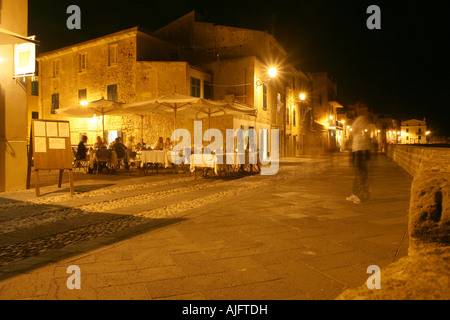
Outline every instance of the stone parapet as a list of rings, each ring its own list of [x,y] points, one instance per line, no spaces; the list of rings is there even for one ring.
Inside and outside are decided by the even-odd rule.
[[[450,296],[449,286],[450,282],[449,262],[450,252],[450,148],[442,148],[396,145],[389,145],[386,150],[387,156],[391,158],[414,177],[411,188],[411,193],[409,213],[409,245],[408,256],[390,265],[381,271],[381,290],[369,290],[366,285],[345,291],[336,299],[341,300],[355,299],[360,300],[403,300],[407,299],[420,300],[448,300]]]

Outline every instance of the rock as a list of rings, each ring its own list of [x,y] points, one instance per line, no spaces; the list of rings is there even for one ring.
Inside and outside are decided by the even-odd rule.
[[[450,262],[450,247],[438,247],[431,245],[427,249],[403,258],[381,270],[381,288],[371,290],[365,285],[355,289],[347,290],[335,299],[339,300],[448,300],[450,297],[450,280],[448,266]]]
[[[442,164],[437,164],[428,161],[422,163],[412,183],[409,217],[409,231],[413,246],[420,246],[421,243],[436,243],[449,246],[450,241],[450,172],[444,168],[442,168]]]

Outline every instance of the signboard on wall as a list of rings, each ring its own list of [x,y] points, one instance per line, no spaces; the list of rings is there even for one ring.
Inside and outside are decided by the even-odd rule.
[[[14,56],[15,76],[29,75],[35,73],[35,63],[36,51],[34,43],[24,43],[20,44],[16,44],[15,49]]]

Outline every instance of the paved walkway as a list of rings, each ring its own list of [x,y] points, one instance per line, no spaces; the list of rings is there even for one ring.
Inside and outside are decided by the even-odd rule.
[[[188,175],[166,175],[135,177],[114,181],[88,180],[78,184],[79,194],[72,199],[66,192],[53,193],[54,187],[44,187],[45,198],[34,199],[32,190],[0,195],[0,299],[238,299],[334,299],[345,289],[360,286],[369,276],[366,272],[368,266],[377,265],[381,268],[407,254],[407,219],[411,178],[405,171],[382,155],[375,157],[372,163],[370,175],[372,198],[369,202],[358,205],[345,201],[352,187],[353,175],[345,153],[321,157],[292,159],[282,164],[279,174],[272,177],[252,176],[234,180],[194,179]],[[81,290],[68,290],[66,283],[68,278],[67,267],[78,265],[81,271]]]

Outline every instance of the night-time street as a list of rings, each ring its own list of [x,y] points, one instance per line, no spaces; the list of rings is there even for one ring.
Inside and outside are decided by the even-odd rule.
[[[165,319],[242,318],[288,319],[304,310],[301,303],[324,300],[450,300],[450,135],[448,97],[448,23],[449,1],[287,0],[0,0],[0,300],[144,300],[152,318],[161,311]],[[314,312],[331,311],[340,314],[334,307],[314,307]]]
[[[367,267],[374,264],[383,267],[405,256],[408,248],[407,225],[411,177],[401,168],[381,154],[372,161],[370,179],[374,195],[369,202],[357,205],[344,200],[352,186],[352,173],[347,154],[340,155],[298,159],[284,162],[280,174],[273,177],[252,176],[230,181],[211,179],[193,181],[194,177],[167,174],[155,181],[153,177],[136,177],[111,185],[106,181],[88,180],[76,190],[94,189],[79,194],[75,199],[68,199],[67,190],[56,192],[56,186],[47,187],[47,194],[38,201],[28,201],[31,191],[3,195],[1,200],[0,243],[2,250],[0,257],[0,298],[5,299],[166,299],[334,299],[346,289],[362,285],[368,277]],[[67,268],[72,265],[78,265],[83,273],[82,291],[66,290]]]

